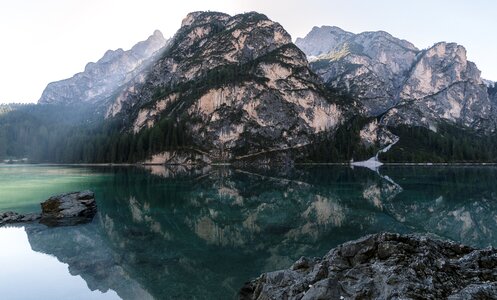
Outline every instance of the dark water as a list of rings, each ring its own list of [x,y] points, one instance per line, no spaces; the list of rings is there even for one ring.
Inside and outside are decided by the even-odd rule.
[[[10,299],[63,299],[62,290],[65,285],[70,299],[122,298],[127,299],[233,299],[244,282],[266,271],[287,268],[301,256],[322,256],[331,248],[343,242],[380,231],[429,233],[435,236],[465,243],[476,247],[497,246],[497,167],[382,167],[379,173],[367,169],[329,166],[301,166],[292,169],[240,170],[227,167],[212,167],[200,169],[133,168],[0,167],[0,209],[36,210],[39,202],[51,194],[88,188],[96,191],[99,213],[91,224],[74,227],[49,228],[39,225],[0,229],[0,241],[21,248],[7,255],[0,255],[0,291]],[[51,274],[59,274],[55,280],[48,279],[38,288],[18,293],[27,280],[40,280]],[[30,256],[48,253],[42,259],[49,262],[29,265]],[[15,272],[24,265],[27,272]],[[24,182],[24,187],[12,189]],[[27,242],[21,242],[27,236]]]

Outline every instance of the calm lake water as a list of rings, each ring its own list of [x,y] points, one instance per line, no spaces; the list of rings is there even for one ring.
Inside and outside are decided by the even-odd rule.
[[[333,166],[300,166],[290,169],[243,170],[226,167],[209,167],[202,169],[151,167],[91,167],[9,166],[0,166],[0,211],[9,210],[24,212],[38,211],[40,202],[55,194],[86,189],[96,191],[99,213],[92,223],[73,227],[48,228],[38,224],[0,228],[0,292],[3,299],[233,299],[244,282],[264,272],[288,267],[301,256],[322,256],[331,248],[343,242],[371,233],[386,231],[405,233],[421,232],[479,247],[497,246],[497,167],[382,167],[378,173],[368,169]]]

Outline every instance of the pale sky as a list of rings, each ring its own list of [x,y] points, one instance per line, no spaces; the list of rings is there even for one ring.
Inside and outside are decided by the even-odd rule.
[[[484,78],[497,81],[497,0],[419,0],[413,1],[391,0],[288,0],[284,1],[272,0],[182,0],[176,1],[148,0],[0,0],[0,35],[1,39],[0,54],[0,103],[15,102],[36,102],[49,82],[64,79],[82,71],[88,62],[98,60],[109,49],[128,49],[137,42],[146,39],[157,28],[167,37],[173,36],[187,12],[201,10],[221,11],[231,14],[253,11],[257,11],[282,24],[294,38],[305,36],[313,26],[333,25],[355,33],[364,31],[383,30],[413,43],[419,48],[426,48],[439,41],[456,42],[466,47],[469,59],[476,62]]]

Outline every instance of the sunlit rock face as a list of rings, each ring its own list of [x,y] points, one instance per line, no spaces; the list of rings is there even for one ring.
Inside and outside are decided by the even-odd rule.
[[[309,70],[305,54],[292,44],[290,35],[277,23],[258,13],[249,13],[233,16],[212,12],[196,12],[188,15],[161,58],[152,67],[148,76],[138,78],[121,93],[108,111],[107,117],[131,116],[133,126],[129,129],[135,133],[145,128],[153,127],[161,117],[187,120],[187,129],[193,140],[194,146],[206,152],[211,160],[231,160],[244,159],[266,152],[298,148],[309,144],[315,134],[325,131],[333,131],[344,119],[343,109],[325,96],[319,78]]]
[[[385,32],[368,32],[353,34],[328,27],[314,28],[305,38],[297,40],[297,44],[308,56],[312,56],[311,67],[326,82],[328,86],[337,92],[359,100],[363,107],[364,114],[368,116],[377,116],[383,114],[382,124],[395,126],[401,124],[426,127],[436,131],[437,124],[441,121],[488,132],[494,132],[496,124],[496,105],[490,99],[485,85],[475,64],[467,60],[465,48],[457,44],[444,42],[438,43],[426,50],[420,50],[407,41],[398,39]],[[315,39],[316,35],[322,39]]]
[[[87,64],[84,71],[75,75],[71,78],[51,83],[47,86],[38,102],[40,104],[107,104],[115,95],[119,91],[132,79],[139,74],[145,71],[152,61],[153,62],[167,43],[167,41],[160,31],[156,31],[146,40],[138,43],[129,50],[125,51],[122,49],[112,50],[108,50],[102,58],[95,63],[91,62]]]

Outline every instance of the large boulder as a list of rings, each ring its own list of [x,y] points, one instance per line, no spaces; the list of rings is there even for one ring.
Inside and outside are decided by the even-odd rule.
[[[97,209],[94,193],[90,191],[84,191],[80,192],[74,192],[51,197],[45,202],[41,203],[42,211],[40,223],[50,226],[69,225],[74,225],[88,222],[92,220],[96,213]]]
[[[452,242],[436,240],[423,236],[383,233],[364,237],[358,240],[346,243],[335,248],[322,258],[301,258],[289,269],[267,273],[246,284],[240,292],[240,299],[476,299],[495,299],[497,295],[497,250],[492,248],[478,250]]]

